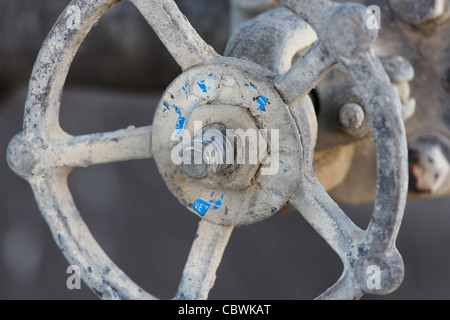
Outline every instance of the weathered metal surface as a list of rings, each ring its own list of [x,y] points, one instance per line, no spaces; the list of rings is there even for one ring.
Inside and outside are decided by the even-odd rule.
[[[406,162],[406,145],[399,98],[391,86],[383,68],[369,46],[375,40],[374,32],[365,29],[365,8],[349,5],[340,7],[327,1],[321,1],[321,9],[317,10],[313,2],[280,1],[300,15],[316,29],[319,39],[308,52],[301,57],[288,72],[276,78],[275,83],[286,101],[291,102],[311,91],[327,71],[339,61],[356,86],[352,89],[366,109],[367,116],[377,150],[377,198],[370,226],[366,234],[351,222],[328,195],[316,179],[312,169],[313,151],[304,146],[308,136],[303,130],[301,134],[304,147],[304,157],[309,160],[302,164],[302,182],[292,203],[336,251],[344,263],[344,272],[339,282],[319,298],[327,298],[360,297],[364,292],[375,292],[366,289],[362,266],[367,266],[368,261],[377,262],[386,270],[383,289],[377,293],[384,294],[390,292],[399,286],[403,278],[403,266],[401,258],[394,245],[404,208],[407,181]],[[245,42],[253,24],[265,24],[262,15],[238,29],[232,39],[233,43]],[[271,57],[265,58],[269,68],[276,69],[270,59],[288,60],[292,58],[292,54],[282,46]],[[228,52],[233,55],[259,59],[256,48],[246,51],[244,46],[233,51],[234,44]],[[269,16],[286,15],[281,7],[263,15]],[[294,33],[297,29],[295,23],[287,24],[285,34]],[[300,117],[295,117],[299,128],[307,127]],[[342,40],[343,29],[351,35]],[[329,23],[322,27],[317,18]],[[394,154],[399,158],[389,164]],[[373,257],[366,256],[370,252]],[[268,22],[266,27],[271,28]]]
[[[170,85],[163,96],[155,114],[152,141],[154,159],[168,187],[178,200],[193,212],[207,220],[223,225],[246,225],[268,218],[285,206],[298,182],[298,173],[300,169],[297,159],[301,158],[302,150],[299,133],[288,107],[283,101],[269,80],[275,76],[270,71],[250,62],[231,58],[222,58],[185,72]],[[262,164],[258,160],[254,163],[244,162],[252,171],[245,169],[245,180],[252,182],[244,188],[236,188],[234,180],[241,180],[241,168],[229,168],[220,174],[200,180],[185,176],[179,166],[171,161],[172,151],[180,142],[172,136],[181,116],[186,119],[185,129],[194,130],[194,121],[203,120],[196,116],[195,110],[208,104],[222,105],[224,110],[230,106],[238,107],[249,114],[254,124],[249,126],[247,121],[233,122],[233,115],[222,112],[217,116],[211,112],[208,122],[202,125],[225,124],[230,129],[246,131],[253,128],[265,130],[270,138],[274,129],[279,135],[280,149],[268,148],[272,152],[265,157],[268,161]],[[222,195],[221,206],[216,208],[210,207],[206,214],[196,208],[195,204],[204,201],[208,202]],[[314,109],[308,97],[299,104],[302,110]],[[266,105],[265,110],[261,109],[260,96],[265,97]],[[276,174],[264,174],[273,168],[277,170]],[[198,83],[206,85],[205,91],[200,87]],[[197,135],[193,130],[189,136]],[[249,171],[253,176],[248,176]]]
[[[31,184],[41,211],[50,227],[56,242],[70,263],[80,266],[84,281],[99,297],[107,299],[153,299],[154,297],[143,291],[112,262],[98,245],[81,218],[74,204],[67,186],[67,176],[73,167],[151,157],[151,127],[125,129],[110,133],[96,134],[79,137],[72,137],[59,128],[59,109],[62,90],[68,70],[79,45],[92,27],[100,18],[116,1],[104,0],[95,2],[73,1],[69,4],[79,7],[81,11],[80,27],[75,29],[67,20],[69,15],[63,12],[44,43],[33,70],[25,109],[24,130],[11,141],[8,151],[8,161],[11,167]],[[184,43],[184,48],[177,51],[182,53],[187,48],[198,48],[191,58],[187,57],[182,66],[186,68],[215,55],[190,28],[189,24],[185,27],[192,37],[177,41],[177,46]],[[166,21],[167,17],[174,17],[171,27],[176,30],[175,25],[181,14],[172,6],[165,16],[157,15],[162,21],[154,21],[157,25],[169,28]],[[172,1],[160,1],[158,6],[152,6],[152,11],[164,10],[166,4],[173,5]],[[152,15],[147,6],[143,6],[144,15]]]
[[[247,109],[240,106],[205,104],[198,104],[199,101],[193,103],[197,106],[186,119],[185,130],[191,133],[191,137],[197,135],[196,131],[210,127],[214,127],[217,125],[223,126],[228,130],[242,130],[246,133],[249,129],[257,132],[258,128],[255,122]],[[250,164],[248,159],[239,165],[233,165],[221,175],[217,175],[212,179],[203,179],[197,182],[203,185],[204,188],[210,189],[214,189],[218,187],[226,189],[244,189],[250,186],[251,182],[257,171],[260,163],[260,157],[258,157],[254,164]],[[237,86],[235,76],[222,79],[221,84],[225,90],[232,91],[233,86]],[[234,146],[235,150],[234,155],[236,156],[238,146],[242,141],[236,140]],[[258,146],[253,146],[250,141],[247,145],[247,149],[258,148]],[[260,136],[258,141],[266,146],[268,144],[263,141],[264,137]],[[196,122],[204,126],[201,128],[195,128]],[[247,88],[251,86],[247,83]],[[181,143],[177,146],[185,145]]]
[[[375,42],[374,47],[402,103],[402,114],[408,135],[412,139],[419,134],[426,136],[430,134],[438,135],[447,146],[450,142],[450,129],[447,121],[449,96],[447,35],[449,30],[450,3],[437,1],[381,0],[371,1],[359,0],[358,2],[367,6],[376,5],[381,9],[381,29],[379,39]],[[342,106],[348,103],[362,104],[359,98],[352,89],[354,85],[345,70],[337,64],[318,84],[315,91],[317,98],[316,108],[318,112],[319,136],[315,157],[315,169],[319,176],[320,180],[340,203],[357,204],[373,202],[375,194],[375,153],[366,121],[359,130],[347,130],[339,124],[339,112]],[[448,195],[450,191],[450,180],[448,175],[437,188],[419,190],[412,188],[409,194],[410,198],[436,197]],[[282,39],[294,29],[294,27],[277,30],[277,37]],[[348,167],[348,160],[353,163],[351,171],[337,175],[338,169]],[[340,162],[331,157],[330,153],[339,154]],[[247,32],[247,42],[256,33]],[[263,20],[260,16],[252,20],[255,24]],[[260,59],[248,50],[251,59]],[[278,55],[282,56],[283,46],[280,45]],[[433,169],[428,167],[428,175],[433,175]],[[261,43],[264,37],[258,37]],[[245,53],[237,51],[240,56]],[[426,158],[426,153],[420,157]],[[301,39],[301,34],[296,37]]]
[[[304,53],[312,46],[317,39],[316,32],[303,20],[298,18],[296,14],[284,7],[277,7],[261,14],[251,20],[251,22],[240,25],[231,36],[227,44],[224,55],[229,56],[233,56],[239,58],[248,57],[252,61],[266,67],[275,72],[280,74],[289,70],[293,63],[296,55]]]
[[[359,104],[353,103],[349,103],[342,106],[339,112],[339,122],[344,128],[349,130],[361,128],[365,118],[365,113],[363,108]]]
[[[226,134],[226,127],[223,126],[223,128],[209,129],[196,136],[184,146],[179,154],[184,159],[180,166],[184,174],[190,177],[199,179],[218,174],[232,165],[231,163],[227,163],[227,159],[235,159],[235,153],[234,146]]]
[[[185,266],[180,284],[176,294],[174,298],[182,300],[203,300],[208,298],[208,294],[213,286],[216,276],[216,271],[218,267],[230,236],[234,227],[232,226],[220,226],[203,219],[199,222],[199,227]]]
[[[392,63],[384,64],[402,100],[405,123],[409,143],[410,153],[418,151],[420,159],[426,159],[427,155],[413,145],[418,136],[438,136],[441,145],[446,147],[450,145],[449,105],[450,97],[448,70],[450,71],[448,43],[448,35],[450,31],[450,5],[449,1],[444,1],[444,13],[436,19],[418,23],[406,22],[403,16],[407,12],[398,10],[396,3],[402,3],[408,6],[409,14],[418,17],[422,15],[421,11],[434,1],[397,1],[379,0],[371,1],[359,0],[355,1],[367,5],[378,5],[381,10],[382,27],[379,38],[374,45],[376,53],[384,57],[398,57],[390,58],[391,62],[397,60],[396,67],[392,68]],[[375,151],[368,139],[356,143],[352,169],[339,186],[330,191],[334,199],[340,202],[353,204],[370,203],[374,198],[375,191],[372,184],[366,182],[375,180],[374,159]],[[410,184],[409,198],[428,198],[448,196],[450,192],[450,175],[445,175],[438,187],[417,189],[414,184]],[[427,166],[423,173],[427,176],[433,176],[433,166]],[[328,82],[328,87],[323,86],[322,94],[332,87]],[[449,162],[450,158],[444,153],[445,161]],[[322,128],[319,117],[319,133]],[[416,180],[415,176],[411,175],[410,180]],[[394,72],[399,78],[394,78]],[[415,162],[409,166],[416,166]],[[350,194],[348,190],[355,190]],[[413,72],[414,78],[410,79]]]
[[[130,1],[135,5],[146,20],[156,33],[165,46],[183,70],[186,70],[194,66],[202,64],[210,59],[218,56],[214,49],[205,43],[178,8],[174,1],[159,1],[137,0]]]
[[[359,247],[359,261],[356,265],[360,264],[371,255],[376,257],[371,261],[380,260],[385,261],[386,270],[389,276],[383,279],[383,288],[379,293],[385,294],[390,292],[399,286],[403,278],[403,269],[401,258],[395,248],[395,241],[401,221],[406,200],[407,184],[408,179],[406,165],[407,161],[405,131],[402,120],[400,103],[381,64],[370,47],[376,37],[372,31],[365,29],[366,8],[344,4],[336,10],[324,30],[334,30],[328,35],[339,61],[345,68],[357,86],[358,92],[365,106],[377,154],[377,173],[376,196],[372,218],[366,233],[363,247],[369,250],[365,251]],[[365,282],[360,283],[362,271],[352,266],[350,254],[343,261],[345,266],[349,262],[350,269],[356,273],[356,279],[350,277],[347,281],[355,281],[355,286],[360,288],[360,292],[374,292],[364,288]],[[341,287],[347,286],[339,282],[323,297],[342,297],[341,294],[346,294],[346,290],[340,291]],[[351,28],[351,39],[342,42],[346,45],[338,44],[335,35],[339,33],[340,28],[347,31]],[[305,8],[289,1],[282,2],[292,6],[293,11],[302,10],[303,14],[313,8]],[[299,210],[305,215],[313,214],[313,210],[309,211],[300,206]],[[315,224],[316,230],[323,232],[324,228]],[[346,277],[348,271],[346,267],[342,279]],[[340,220],[333,219],[332,225]],[[324,227],[331,226],[325,222]]]
[[[215,274],[233,227],[261,221],[293,205],[340,256],[344,265],[344,271],[339,281],[319,298],[359,298],[365,293],[386,294],[396,289],[403,279],[403,264],[395,243],[405,204],[407,181],[406,142],[399,98],[371,47],[377,33],[366,29],[364,7],[356,5],[342,5],[329,1],[280,1],[314,27],[319,40],[293,66],[280,74],[250,61],[220,56],[201,39],[171,0],[132,0],[184,71],[166,90],[158,106],[152,127],[130,128],[110,133],[73,137],[64,132],[58,125],[60,99],[66,75],[78,47],[90,29],[115,2],[111,0],[91,1],[74,0],[70,3],[81,8],[81,28],[71,29],[64,12],[50,33],[40,52],[31,78],[24,119],[24,130],[11,141],[8,151],[9,165],[31,184],[40,208],[53,233],[55,240],[69,262],[80,266],[83,280],[103,299],[155,299],[135,284],[110,260],[93,238],[76,208],[67,185],[67,176],[74,167],[110,162],[153,157],[170,191],[190,210],[202,217],[175,299],[206,299],[214,281]],[[316,178],[313,169],[313,157],[318,128],[309,92],[336,63],[341,64],[356,85],[354,89],[364,107],[377,151],[377,170],[376,199],[369,228],[364,231],[354,225],[325,191]],[[245,130],[250,127],[263,132],[264,156],[247,167],[244,187],[232,185],[240,168],[234,165],[200,179],[184,174],[179,165],[170,160],[183,129],[195,136],[195,120],[203,120],[210,126]],[[372,265],[379,267],[382,273],[380,289],[366,288],[367,268]],[[270,61],[280,69],[286,68],[279,55]],[[238,119],[228,111],[247,114]],[[205,119],[205,108],[213,113]],[[288,15],[286,8],[274,9]],[[337,36],[345,33],[350,35],[342,39]]]

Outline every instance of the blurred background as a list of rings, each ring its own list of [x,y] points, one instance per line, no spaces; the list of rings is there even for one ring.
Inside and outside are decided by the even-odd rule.
[[[6,162],[6,150],[9,140],[22,129],[23,110],[29,77],[38,52],[48,32],[69,1],[65,0],[0,0],[0,299],[97,299],[83,282],[80,290],[69,290],[66,286],[68,264],[54,242],[46,224],[38,209],[29,185],[10,170]],[[157,297],[166,299],[174,296],[196,230],[199,219],[182,206],[168,191],[152,159],[104,165],[75,170],[69,177],[69,184],[78,208],[94,236],[110,257],[138,284]],[[131,125],[142,126],[151,124],[154,111],[162,92],[181,70],[133,5],[125,0],[105,14],[83,43],[71,67],[62,100],[61,125],[70,134],[83,134],[120,129]],[[218,270],[215,285],[210,294],[210,299],[312,299],[324,291],[338,279],[342,271],[342,265],[338,257],[297,212],[289,212],[250,226],[235,229]],[[367,296],[363,299],[448,299],[450,282],[450,231],[449,198],[427,200],[409,200],[407,206],[397,245],[404,259],[406,272],[403,285],[393,294],[382,297]],[[177,0],[177,4],[201,36],[219,53],[223,53],[229,34],[229,0]],[[372,206],[353,207],[342,205],[343,210],[361,227],[365,228],[370,218]]]

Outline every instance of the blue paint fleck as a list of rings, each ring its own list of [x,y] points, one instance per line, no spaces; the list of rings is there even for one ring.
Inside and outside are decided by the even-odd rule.
[[[287,173],[287,169],[284,169],[284,172]]]
[[[187,91],[187,85],[185,85],[181,88],[185,91]]]
[[[198,213],[202,216],[204,216],[206,212],[209,208],[211,205],[212,204],[200,198],[198,198],[194,204],[192,208]]]
[[[250,84],[245,84],[246,87],[250,87],[250,86],[257,90],[258,89],[256,85],[251,82],[248,83]]]
[[[211,198],[214,194],[214,192],[211,192],[210,196]]]
[[[207,75],[211,77],[212,75],[213,77],[213,73],[211,73]]]
[[[179,117],[178,120],[176,124],[176,137],[174,138],[178,138],[178,137],[182,131],[186,122],[186,120],[182,115],[180,110],[178,106],[174,105],[175,110],[178,115],[179,113]]]
[[[259,99],[258,97],[257,101],[259,104],[259,108],[257,110],[267,111],[265,107],[268,101],[268,98],[263,96],[259,96]]]
[[[166,102],[163,103],[164,109],[163,111],[169,110],[169,104]]]
[[[203,81],[197,82],[197,83],[201,90],[205,93],[207,93],[207,89],[205,84],[205,80],[201,80]]]
[[[221,207],[223,198],[225,194],[222,194],[218,199],[214,201],[215,200],[211,200],[210,202],[213,206],[213,209],[216,210],[220,208]]]

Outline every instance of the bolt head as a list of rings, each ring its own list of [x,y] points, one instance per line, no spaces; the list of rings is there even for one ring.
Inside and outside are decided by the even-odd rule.
[[[199,179],[217,174],[230,166],[232,164],[227,162],[228,159],[234,159],[234,150],[233,146],[227,137],[218,128],[213,130],[208,130],[202,134],[202,136],[194,138],[191,142],[183,147],[179,155],[185,160],[180,165],[182,171],[186,175],[192,178]]]
[[[353,103],[348,103],[341,107],[339,114],[339,122],[344,128],[349,129],[357,129],[361,127],[364,121],[365,117],[365,113],[363,108],[359,104]]]
[[[180,165],[180,167],[183,173],[191,178],[198,179],[206,177],[212,174],[213,171],[212,164],[210,164],[205,161],[202,148],[199,149],[193,146],[189,145],[184,147],[180,154],[181,157],[184,157],[186,155],[190,155],[191,162],[187,163],[183,161]],[[196,163],[194,159],[201,159],[201,163]]]

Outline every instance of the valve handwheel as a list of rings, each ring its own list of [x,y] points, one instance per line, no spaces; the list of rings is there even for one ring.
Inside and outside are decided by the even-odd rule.
[[[74,167],[153,157],[169,189],[188,209],[202,217],[175,299],[206,299],[215,279],[215,273],[234,226],[251,224],[267,218],[284,208],[294,206],[337,253],[343,262],[344,270],[340,279],[318,298],[355,299],[366,293],[387,294],[396,289],[403,279],[403,263],[395,244],[405,205],[407,189],[407,163],[406,138],[400,111],[400,103],[383,68],[370,47],[378,34],[366,28],[364,7],[353,4],[339,4],[326,0],[305,1],[285,0],[278,1],[299,15],[315,29],[319,38],[312,48],[284,74],[278,75],[252,62],[221,56],[203,41],[179,10],[173,0],[131,0],[155,31],[168,50],[184,71],[166,90],[158,106],[152,126],[75,137],[65,133],[59,124],[60,100],[66,76],[77,49],[91,28],[117,0],[101,0],[95,1],[73,0],[57,21],[42,47],[32,73],[25,109],[24,130],[11,140],[8,150],[8,161],[12,169],[31,184],[41,212],[51,229],[54,239],[70,263],[80,266],[83,280],[99,297],[107,299],[156,299],[136,284],[111,261],[92,236],[76,208],[67,185],[67,177]],[[319,183],[312,169],[314,130],[317,126],[312,104],[308,94],[326,72],[339,62],[345,67],[357,86],[365,106],[377,152],[377,194],[371,219],[367,230],[360,229],[341,210]],[[174,163],[170,157],[178,138],[172,135],[173,131],[184,129],[194,134],[193,122],[201,119],[211,126],[233,129],[260,129],[278,134],[279,148],[267,148],[267,161],[228,167],[193,178],[194,169]],[[80,24],[74,29],[69,20],[73,5],[80,9]],[[368,286],[373,265],[379,269],[379,281],[376,286]],[[274,167],[279,170],[262,174]]]

